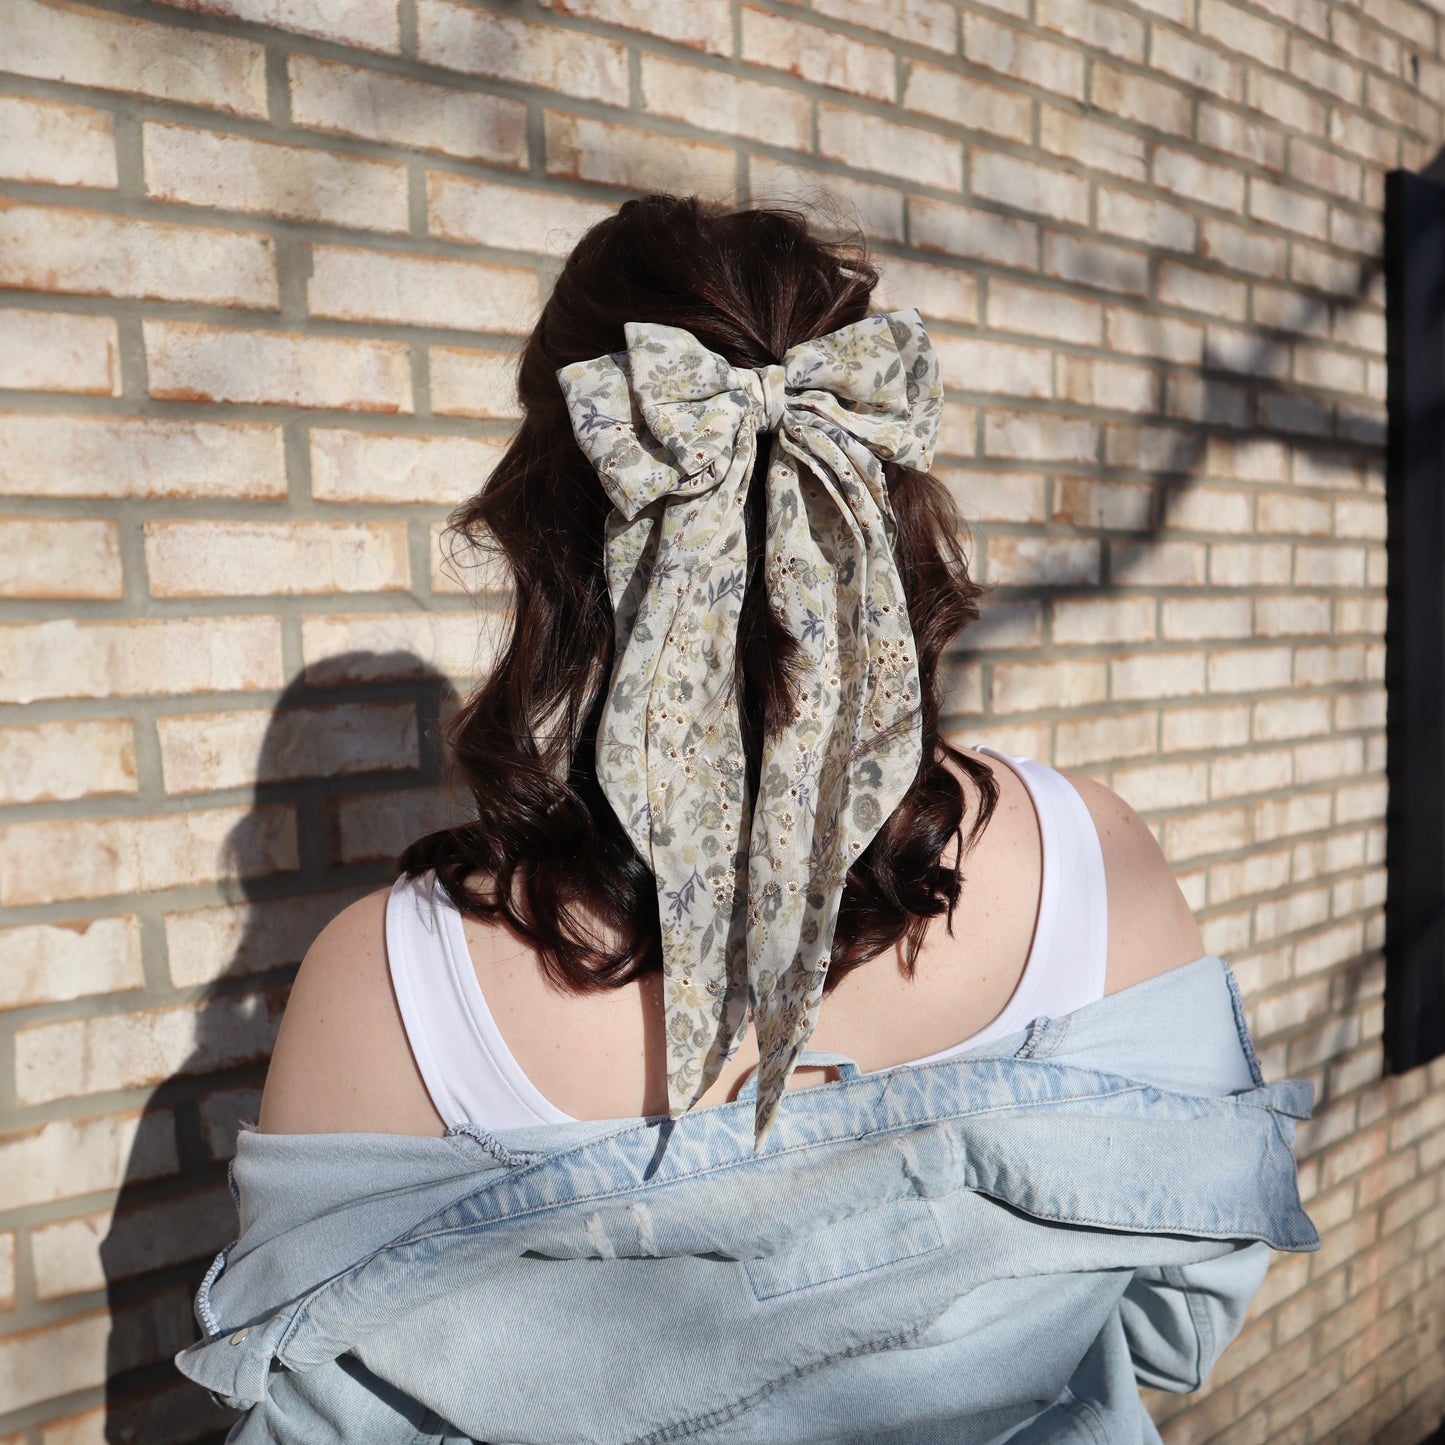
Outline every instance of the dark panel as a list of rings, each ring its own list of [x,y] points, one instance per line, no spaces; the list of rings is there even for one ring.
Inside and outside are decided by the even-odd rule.
[[[1414,173],[1396,170],[1386,178],[1386,236],[1388,391],[1387,547],[1388,557],[1386,660],[1388,762],[1385,1051],[1389,1072],[1406,1072],[1445,1052],[1445,189]]]

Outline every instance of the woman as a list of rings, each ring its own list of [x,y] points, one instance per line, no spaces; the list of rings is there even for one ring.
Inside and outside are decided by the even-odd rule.
[[[939,656],[977,609],[946,491],[928,475],[943,389],[918,313],[868,314],[876,273],[858,251],[822,244],[797,215],[654,196],[631,202],[586,235],[568,260],[520,362],[521,432],[458,527],[501,546],[515,578],[514,630],[497,670],[453,723],[449,742],[477,819],[408,848],[396,884],[347,908],[319,936],[296,977],[255,1130],[243,1129],[233,1170],[242,1237],[213,1265],[196,1303],[207,1339],[177,1357],[185,1372],[246,1413],[235,1440],[731,1441],[1157,1439],[1136,1387],[1195,1388],[1237,1329],[1272,1248],[1318,1246],[1295,1189],[1291,1120],[1309,1115],[1308,1085],[1262,1083],[1229,969],[1210,954],[1148,828],[1102,785],[988,748],[954,749],[939,736]]]

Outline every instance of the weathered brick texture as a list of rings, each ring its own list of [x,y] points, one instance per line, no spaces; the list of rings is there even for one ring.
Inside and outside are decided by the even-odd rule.
[[[1170,1445],[1418,1441],[1445,1410],[1445,1066],[1384,1077],[1384,174],[1426,164],[1445,140],[1442,17],[1429,0],[6,0],[0,20],[0,1199],[0,1440],[12,1445],[191,1441],[218,1430],[217,1412],[166,1363],[193,1332],[186,1296],[224,1235],[224,1166],[259,1088],[293,968],[326,918],[386,877],[391,852],[459,807],[438,785],[434,728],[488,665],[505,630],[508,578],[494,557],[457,547],[445,517],[489,473],[517,420],[515,354],[569,246],[638,187],[812,206],[829,233],[859,226],[876,251],[882,306],[918,305],[935,337],[948,389],[937,471],[961,506],[971,565],[995,590],[946,663],[950,732],[1102,778],[1154,828],[1213,949],[1236,967],[1267,1074],[1309,1077],[1319,1108],[1300,1136],[1301,1186],[1326,1242],[1316,1256],[1279,1258],[1236,1341],[1202,1393],[1148,1399]]]

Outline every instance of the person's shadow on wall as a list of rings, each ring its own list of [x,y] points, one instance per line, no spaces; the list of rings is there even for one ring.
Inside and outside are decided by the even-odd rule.
[[[172,1353],[200,1336],[190,1305],[207,1265],[237,1232],[226,1176],[240,1120],[256,1120],[266,1066],[296,967],[316,935],[348,903],[392,881],[391,861],[413,838],[457,820],[463,807],[442,783],[440,725],[459,704],[452,684],[411,653],[355,653],[324,659],[290,684],[271,714],[254,768],[250,811],[224,843],[227,903],[168,915],[164,926],[172,985],[198,988],[193,1046],[184,1064],[156,1088],[144,1111],[100,1258],[110,1306],[105,1437],[112,1445],[222,1439],[236,1417],[175,1372]],[[249,765],[248,759],[220,759],[221,768]]]

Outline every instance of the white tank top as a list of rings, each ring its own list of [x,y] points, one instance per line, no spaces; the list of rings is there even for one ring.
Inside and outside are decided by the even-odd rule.
[[[411,1051],[435,1108],[448,1126],[467,1123],[490,1130],[574,1120],[544,1097],[522,1071],[500,1033],[487,1004],[465,938],[461,915],[429,873],[395,882],[386,909],[385,934],[390,975]],[[1039,1015],[1061,1016],[1104,996],[1107,944],[1106,884],[1102,852],[1090,812],[1075,788],[1055,768],[980,745],[976,750],[1006,762],[1020,775],[1033,802],[1042,840],[1042,880],[1038,919],[1025,968],[1005,1008],[988,1026],[952,1047],[891,1069],[942,1059],[1021,1029]]]

